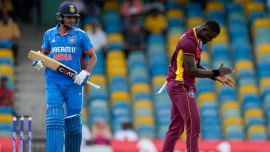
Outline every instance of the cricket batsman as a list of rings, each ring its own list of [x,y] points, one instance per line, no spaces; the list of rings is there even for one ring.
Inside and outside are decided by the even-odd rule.
[[[63,145],[65,140],[65,152],[80,152],[80,148],[82,137],[82,127],[80,115],[82,109],[83,91],[83,87],[86,83],[90,75],[90,72],[96,64],[97,58],[92,45],[86,33],[82,30],[76,27],[80,16],[75,5],[70,3],[62,3],[59,8],[58,13],[56,13],[58,24],[54,27],[45,32],[42,45],[42,53],[54,59],[75,70],[79,73],[74,80],[73,80],[68,77],[46,67],[45,73],[46,85],[46,101],[47,105],[46,120],[46,152],[63,152]],[[83,53],[89,56],[90,60],[86,69],[81,70],[80,59]],[[44,67],[43,63],[39,60],[34,60],[32,64],[36,70],[40,70]],[[66,106],[66,115],[64,112],[64,102]]]
[[[178,42],[175,51],[172,56],[168,74],[167,79],[167,90],[169,95],[172,102],[171,113],[171,120],[168,131],[167,131],[163,147],[163,152],[173,152],[175,147],[176,142],[180,137],[184,130],[184,127],[186,127],[187,137],[186,143],[186,147],[188,152],[199,152],[198,145],[198,140],[200,132],[200,118],[195,97],[195,93],[196,89],[195,84],[195,78],[210,78],[219,82],[226,86],[233,86],[232,80],[225,75],[230,74],[234,71],[228,67],[224,67],[222,62],[218,69],[210,70],[203,67],[200,63],[200,58],[203,47],[203,45],[207,43],[218,36],[220,32],[220,26],[216,21],[212,20],[208,20],[200,26],[189,29],[184,33]]]

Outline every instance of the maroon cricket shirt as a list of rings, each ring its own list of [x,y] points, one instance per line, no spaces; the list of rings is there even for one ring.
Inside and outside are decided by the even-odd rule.
[[[183,62],[183,55],[191,55],[195,57],[195,59],[196,65],[199,61],[202,50],[203,44],[201,40],[197,38],[196,31],[195,33],[195,28],[191,29],[187,30],[187,32],[183,34],[178,42],[175,50],[171,59],[168,76],[167,77],[167,81],[174,80],[179,81],[189,87],[189,89],[195,91],[195,78],[191,77],[189,77],[186,71],[186,69]]]

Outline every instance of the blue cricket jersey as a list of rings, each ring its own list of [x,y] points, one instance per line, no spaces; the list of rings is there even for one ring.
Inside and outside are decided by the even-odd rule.
[[[42,45],[42,48],[49,53],[48,56],[56,60],[73,69],[79,73],[81,70],[80,59],[83,53],[89,52],[90,51],[94,51],[93,46],[90,42],[90,41],[86,33],[82,30],[78,28],[74,27],[68,31],[68,33],[64,35],[60,35],[59,30],[60,25],[55,26],[57,27],[52,28],[45,32]],[[73,80],[67,76],[52,70],[48,68],[46,68],[45,73],[46,84],[53,84],[70,85],[74,84],[74,80]]]

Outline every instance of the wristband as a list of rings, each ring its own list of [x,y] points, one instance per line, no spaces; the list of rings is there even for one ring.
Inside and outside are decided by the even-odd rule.
[[[219,70],[212,70],[213,74],[213,77],[220,76],[220,74]]]
[[[86,72],[90,73],[90,70],[87,68],[83,70],[88,71]]]

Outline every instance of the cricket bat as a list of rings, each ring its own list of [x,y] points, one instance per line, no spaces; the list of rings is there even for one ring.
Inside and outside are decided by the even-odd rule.
[[[30,50],[28,54],[28,58],[33,61],[34,60],[41,60],[44,65],[49,68],[53,70],[63,74],[73,79],[74,80],[78,74],[76,71],[57,61],[41,53],[38,53],[32,50]],[[101,89],[99,88],[101,87],[93,83],[88,80],[86,83],[91,86],[97,89]]]

